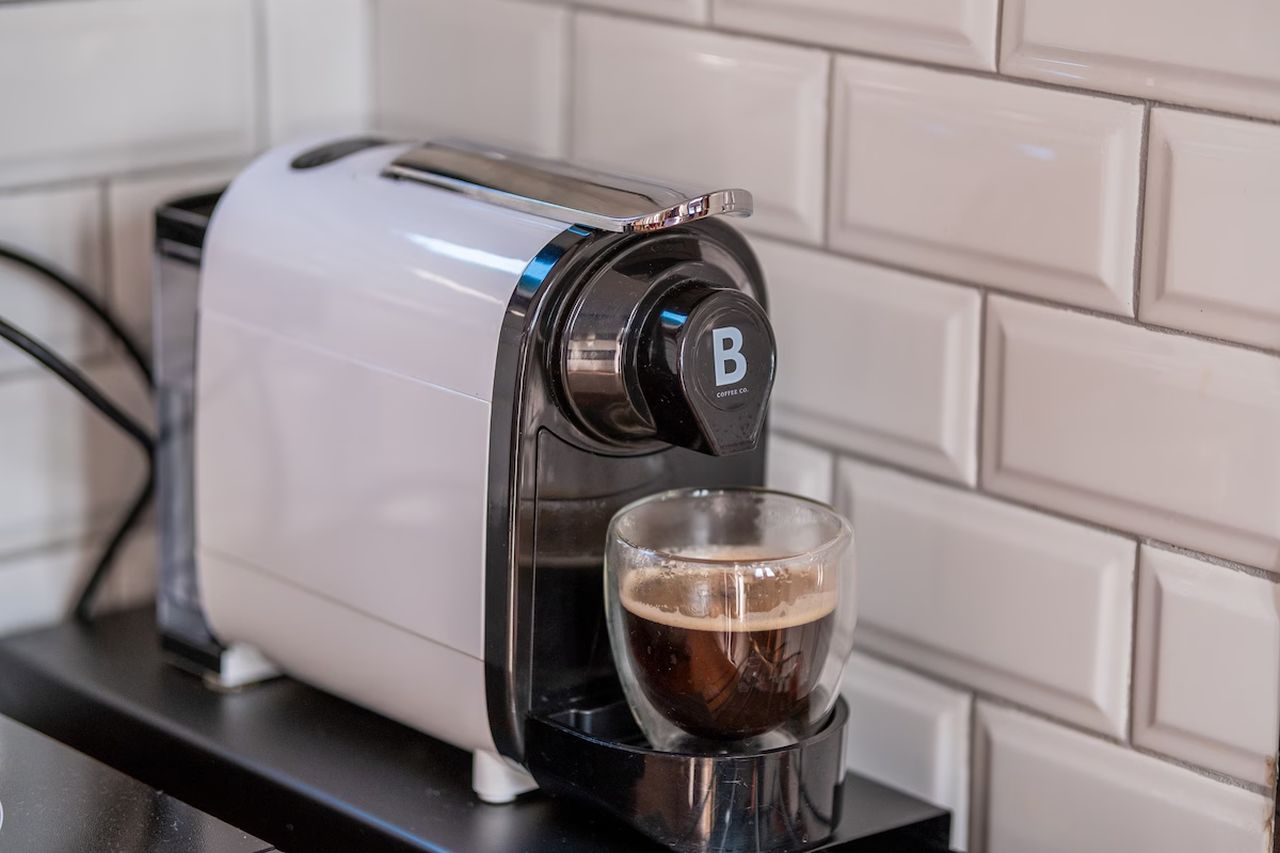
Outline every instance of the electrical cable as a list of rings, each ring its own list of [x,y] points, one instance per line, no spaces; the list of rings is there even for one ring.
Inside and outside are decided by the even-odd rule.
[[[46,263],[4,242],[0,242],[0,257],[26,268],[58,285],[75,299],[104,325],[121,344],[143,377],[148,388],[155,387],[149,363],[139,347],[122,325],[89,289],[69,275]]]
[[[78,621],[89,622],[96,591],[109,572],[118,551],[143,514],[154,492],[155,478],[154,440],[140,423],[117,405],[80,371],[28,333],[0,318],[0,335],[56,375],[138,444],[144,452],[147,462],[146,480],[107,543],[78,594],[73,613]],[[0,256],[33,271],[60,286],[91,312],[121,343],[150,389],[155,388],[151,371],[140,349],[116,318],[82,284],[51,266],[18,250],[0,243]]]

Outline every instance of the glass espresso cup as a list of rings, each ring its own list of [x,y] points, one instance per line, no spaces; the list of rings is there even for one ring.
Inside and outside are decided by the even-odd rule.
[[[619,510],[609,526],[605,560],[605,590],[608,626],[614,658],[629,705],[643,732],[657,749],[764,749],[793,742],[824,720],[836,700],[840,676],[851,649],[855,618],[853,537],[849,524],[826,505],[797,496],[760,489],[674,490],[645,498]]]

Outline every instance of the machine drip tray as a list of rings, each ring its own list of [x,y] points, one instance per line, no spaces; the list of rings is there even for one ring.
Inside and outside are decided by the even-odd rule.
[[[89,627],[70,624],[0,640],[0,712],[287,851],[382,853],[386,851],[573,853],[604,850],[661,851],[658,845],[598,809],[585,809],[563,798],[531,793],[506,806],[481,805],[470,789],[470,757],[462,751],[299,682],[283,677],[239,693],[216,693],[164,661],[150,608],[105,616]],[[814,849],[844,853],[945,851],[950,817],[940,809],[851,773],[844,778],[836,830]],[[543,777],[567,794],[573,767],[544,753],[567,746],[590,758],[599,773],[638,772],[652,752],[623,733],[629,715],[582,709],[529,727],[543,755]],[[675,777],[689,780],[692,769],[723,780],[727,771],[711,762],[689,762]],[[583,779],[573,792],[581,799]]]
[[[659,751],[651,748],[639,732],[623,700],[603,706],[567,709],[543,718],[531,719],[526,728],[526,760],[542,789],[601,808],[630,823],[661,844],[681,853],[757,853],[810,850],[830,838],[840,821],[844,772],[844,732],[848,717],[847,704],[840,698],[828,721],[814,733],[792,745],[751,753],[699,753]]]

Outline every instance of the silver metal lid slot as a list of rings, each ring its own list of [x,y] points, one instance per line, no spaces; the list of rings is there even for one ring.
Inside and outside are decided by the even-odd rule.
[[[714,215],[750,216],[754,207],[751,193],[742,189],[721,189],[692,195],[656,184],[604,174],[558,162],[454,141],[425,143],[404,153],[384,170],[384,176],[412,180],[455,191],[486,202],[527,213],[605,231],[634,233],[655,231]]]

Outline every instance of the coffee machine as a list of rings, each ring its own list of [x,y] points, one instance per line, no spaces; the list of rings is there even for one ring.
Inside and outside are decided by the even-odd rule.
[[[360,138],[276,148],[254,162],[222,193],[175,201],[157,214],[160,322],[161,362],[162,479],[171,482],[164,527],[160,624],[169,651],[218,682],[241,683],[279,669],[474,753],[473,786],[480,799],[498,804],[536,787],[602,808],[676,850],[800,850],[823,840],[837,823],[846,705],[793,744],[757,751],[665,752],[646,743],[623,700],[603,618],[601,564],[606,525],[616,510],[638,498],[674,487],[755,485],[764,479],[764,421],[776,363],[762,274],[745,240],[722,219],[751,213],[752,199],[743,189],[685,192],[459,142],[408,144]],[[179,477],[185,459],[194,459],[194,484]]]

